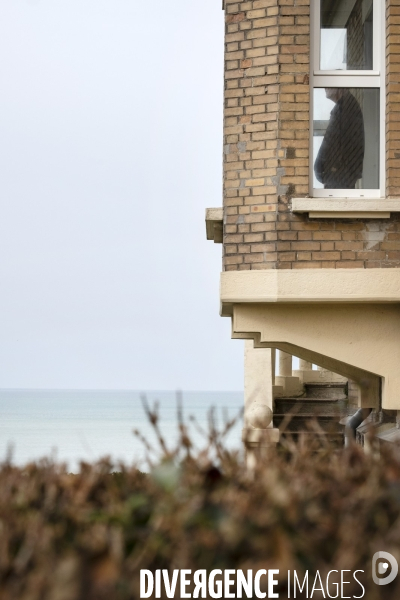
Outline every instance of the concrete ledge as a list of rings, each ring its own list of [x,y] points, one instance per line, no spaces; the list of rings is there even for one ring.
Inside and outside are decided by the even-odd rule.
[[[250,303],[391,303],[400,303],[400,269],[387,268],[389,269],[318,269],[284,270],[232,271],[221,273],[220,288],[221,314],[225,316],[231,315],[233,304]]]
[[[249,447],[258,447],[266,445],[275,444],[279,442],[280,437],[280,433],[279,429],[273,427],[265,429],[247,428],[243,428],[242,433],[242,441]]]
[[[205,219],[206,223],[206,230],[207,240],[212,240],[216,243],[223,243],[223,207],[219,208],[206,208],[206,215]]]
[[[364,198],[360,199],[344,198],[292,198],[292,211],[299,213],[309,213],[310,218],[362,218],[375,219],[380,218],[389,219],[392,212],[400,212],[400,200],[383,198],[379,199]]]

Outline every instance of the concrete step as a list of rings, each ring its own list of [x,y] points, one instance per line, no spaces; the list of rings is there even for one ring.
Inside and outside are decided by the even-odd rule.
[[[286,430],[286,431],[280,433],[280,439],[283,440],[286,438],[290,438],[296,442],[300,437],[305,438],[308,440],[314,440],[318,441],[321,437],[317,432],[309,431],[290,431]],[[338,433],[324,432],[324,441],[327,441],[332,449],[338,449],[343,448],[344,442],[344,436],[342,433]]]
[[[340,448],[344,442],[344,426],[339,423],[340,419],[348,414],[347,384],[343,382],[322,382],[304,384],[305,394],[300,397],[276,397],[274,401],[274,410],[273,421],[274,427],[281,429],[281,437],[287,437],[298,438],[300,434],[312,439],[319,436],[318,431],[314,431],[307,426],[312,420],[316,419],[320,429],[324,432],[329,443]],[[284,423],[290,415],[288,422]]]
[[[309,414],[297,414],[290,419],[285,428],[285,430],[291,433],[303,431],[308,433],[312,432],[307,425],[311,420]],[[327,433],[330,434],[342,435],[344,428],[339,422],[336,417],[328,416],[319,416],[317,420],[319,427]],[[273,421],[274,427],[280,428],[289,415],[285,414],[274,414]]]
[[[303,397],[299,399],[293,398],[275,398],[274,414],[284,414],[293,413],[293,415],[299,414],[308,415],[308,418],[323,416],[330,417],[328,416],[337,417],[347,415],[347,403],[345,399],[335,400],[323,398],[307,398]]]
[[[305,385],[305,397],[312,399],[314,398],[330,400],[344,400],[347,398],[346,389],[346,384],[340,383],[309,383]]]

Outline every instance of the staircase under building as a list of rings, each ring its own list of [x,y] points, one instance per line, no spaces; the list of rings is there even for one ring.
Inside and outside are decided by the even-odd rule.
[[[348,410],[347,383],[318,382],[304,384],[305,393],[299,397],[276,397],[274,401],[273,426],[279,428],[281,438],[290,437],[297,439],[301,435],[309,438],[323,436],[331,443],[340,446],[344,443],[344,426],[338,423],[343,417],[354,412],[354,408]]]

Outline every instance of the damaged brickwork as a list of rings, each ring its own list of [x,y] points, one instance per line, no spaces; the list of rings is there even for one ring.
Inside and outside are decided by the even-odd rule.
[[[225,0],[226,35],[225,40],[224,181],[224,270],[315,268],[370,268],[400,266],[400,217],[394,216],[389,220],[309,220],[307,215],[293,214],[290,209],[291,198],[308,196],[309,148],[309,81],[310,11],[309,0],[261,0],[245,1]],[[400,197],[400,0],[389,0],[387,4],[387,197]]]

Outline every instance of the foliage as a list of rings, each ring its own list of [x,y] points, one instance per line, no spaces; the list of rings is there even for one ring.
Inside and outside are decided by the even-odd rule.
[[[269,447],[255,469],[249,470],[241,452],[229,452],[224,448],[223,437],[211,426],[206,450],[195,452],[186,428],[180,418],[181,443],[171,451],[163,439],[159,458],[151,462],[149,473],[143,473],[134,466],[119,465],[117,472],[107,458],[95,464],[82,463],[78,474],[70,474],[64,466],[46,460],[20,469],[7,460],[0,468],[0,600],[127,600],[139,598],[139,573],[140,569],[259,569],[278,568],[283,575],[289,570],[326,574],[331,569],[365,570],[364,583],[367,590],[366,598],[391,600],[398,597],[400,585],[395,582],[381,588],[371,583],[371,557],[378,549],[390,552],[400,560],[400,455],[397,448],[381,449],[380,454],[366,453],[357,445],[344,450],[333,450],[322,436],[317,444],[302,437],[297,444],[289,441],[277,449]],[[148,415],[161,436],[156,412],[147,407]]]

